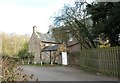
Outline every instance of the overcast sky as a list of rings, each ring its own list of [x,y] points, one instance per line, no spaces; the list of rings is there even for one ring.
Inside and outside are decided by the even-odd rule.
[[[54,13],[58,11],[58,10],[64,6],[64,4],[69,3],[71,3],[75,1],[76,0],[0,0],[0,33],[1,31],[4,32],[9,33],[26,34],[31,34],[32,32],[32,28],[35,24],[38,28],[37,27],[38,31],[42,33],[46,33],[48,30],[50,23],[51,25],[51,21],[48,19],[55,14]]]
[[[50,16],[51,16],[66,3],[69,1],[67,0],[0,0],[0,31],[8,33],[14,33],[14,32],[18,34],[31,34],[32,32],[32,28],[35,24],[38,28],[38,31],[44,33],[46,33],[48,30],[49,26],[51,23],[50,19],[49,21]]]

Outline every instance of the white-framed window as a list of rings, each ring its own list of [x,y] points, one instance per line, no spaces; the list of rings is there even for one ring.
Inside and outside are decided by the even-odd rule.
[[[52,44],[53,47],[55,44]]]
[[[49,46],[49,44],[45,44],[45,46]]]

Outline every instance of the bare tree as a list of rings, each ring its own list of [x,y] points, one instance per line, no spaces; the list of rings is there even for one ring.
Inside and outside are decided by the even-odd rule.
[[[87,16],[86,7],[87,2],[77,2],[73,5],[75,6],[67,5],[65,5],[63,9],[62,9],[60,14],[54,17],[54,27],[59,27],[59,29],[61,25],[62,26],[66,27],[61,30],[68,32],[67,33],[72,35],[72,36],[76,37],[76,38],[79,42],[81,45],[82,46],[87,49],[92,48],[96,48],[96,47],[93,41],[94,39],[94,37],[92,35],[90,29],[91,31],[91,25],[92,27],[91,23],[93,22],[91,22],[89,17]]]

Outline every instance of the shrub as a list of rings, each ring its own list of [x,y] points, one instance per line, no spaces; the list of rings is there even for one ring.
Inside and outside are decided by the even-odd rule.
[[[2,73],[1,71],[0,76],[2,80],[2,82],[0,83],[5,83],[10,82],[8,83],[12,82],[10,83],[15,83],[15,81],[27,81],[31,80],[38,81],[38,79],[33,77],[35,76],[33,74],[29,75],[23,74],[22,70],[23,72],[23,68],[19,65],[19,60],[18,59],[5,56],[3,57],[2,58],[2,59],[0,63],[0,64],[2,67]]]

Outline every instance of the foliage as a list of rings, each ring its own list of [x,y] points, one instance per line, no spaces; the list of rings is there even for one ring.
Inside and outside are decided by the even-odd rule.
[[[63,26],[59,26],[61,27],[52,28],[52,32],[53,36],[56,40],[58,42],[63,43],[67,43],[67,42],[69,39],[69,33],[68,35],[66,30],[64,29],[67,29]]]
[[[107,46],[111,45],[109,46],[120,46],[120,17],[119,19],[120,13],[120,2],[100,2],[96,3],[94,2],[90,4],[89,4],[86,2],[74,2],[76,3],[72,6],[68,4],[64,5],[64,7],[60,10],[59,14],[54,17],[53,28],[57,30],[53,30],[53,36],[54,36],[59,39],[60,39],[59,36],[63,38],[65,37],[70,38],[75,37],[79,42],[81,46],[87,49],[90,48],[96,48],[102,41],[103,43],[107,42]],[[68,36],[65,35],[65,31],[66,33]],[[96,40],[99,38],[100,38],[100,40]],[[110,42],[108,44],[107,40],[108,41]],[[97,42],[98,44],[95,43]]]
[[[2,41],[1,39],[2,45],[2,55],[5,55],[13,57],[17,57],[17,55],[20,49],[21,50],[23,47],[23,45],[26,40],[27,42],[29,37],[25,35],[21,35],[13,34],[2,33],[1,36]]]
[[[93,23],[92,34],[93,34],[95,38],[101,36],[99,35],[104,34],[104,38],[102,35],[103,42],[106,38],[108,39],[110,44],[112,45],[110,46],[120,46],[119,39],[120,29],[120,25],[119,21],[120,23],[120,17],[119,19],[120,13],[120,2],[98,2],[100,3],[96,3],[88,4],[87,7],[87,12],[90,16],[91,14],[92,21],[93,19]]]
[[[28,81],[32,79],[32,80],[36,80],[37,82],[37,78],[34,78],[33,74],[29,75],[27,75],[23,73],[23,69],[19,64],[19,60],[16,58],[9,57],[5,56],[3,56],[1,61],[0,64],[1,66],[2,64],[2,73],[0,74],[2,78],[1,77],[2,81],[0,82],[5,83],[17,83],[14,81],[24,81],[24,82]]]
[[[70,34],[69,38],[70,37],[74,37],[72,36],[76,37],[76,38],[83,47],[88,49],[89,48],[94,48],[96,47],[93,41],[94,39],[92,35],[90,30],[91,28],[91,22],[86,15],[85,6],[87,3],[85,2],[77,2],[79,3],[75,3],[74,6],[67,5],[66,4],[62,10],[61,8],[61,12],[58,16],[54,17],[54,27],[59,27],[60,29],[62,25],[63,26],[66,28],[61,30],[64,31],[65,31],[69,34],[68,35]],[[64,32],[60,33],[63,34],[63,33]],[[64,35],[63,36],[64,38]]]
[[[33,52],[29,52],[28,43],[29,42],[25,42],[24,45],[23,49],[20,50],[18,54],[18,57],[23,61],[27,61],[28,63],[28,61],[32,63],[34,58],[34,53]]]
[[[62,45],[61,43],[57,51],[58,53],[65,52],[69,52],[69,49],[65,46],[64,42]]]
[[[23,47],[24,48],[20,50],[18,54],[18,56],[22,59],[23,59],[27,56],[28,52],[28,44],[29,43],[25,42]]]

